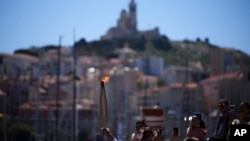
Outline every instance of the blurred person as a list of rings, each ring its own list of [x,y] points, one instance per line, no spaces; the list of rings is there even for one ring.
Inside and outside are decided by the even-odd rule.
[[[202,120],[202,116],[201,113],[197,112],[192,116],[192,120],[191,118],[189,126],[187,129],[187,135],[185,139],[185,141],[190,141],[188,140],[197,141],[204,141],[206,138],[207,132],[207,128],[205,123],[203,119]]]
[[[158,129],[157,131],[157,135],[155,136],[154,141],[164,141],[164,136],[162,134],[162,129]]]
[[[109,128],[101,128],[102,132],[103,135],[106,136],[109,141],[117,141],[117,140],[113,135]]]
[[[235,111],[235,105],[230,105],[229,116],[229,120],[228,125],[230,128],[231,123],[232,125],[234,120],[239,118],[239,114]]]
[[[170,137],[170,141],[180,141],[180,133],[178,127],[174,127],[173,130],[173,131]]]
[[[230,125],[228,126],[233,125],[241,124],[244,125],[250,125],[249,122],[250,124],[250,116],[249,118],[250,110],[250,105],[246,102],[241,102],[239,106],[239,113],[233,112],[229,114],[229,123]],[[228,140],[230,140],[230,131],[229,129],[228,136]]]
[[[219,100],[218,106],[220,113],[216,128],[212,137],[210,137],[209,141],[227,141],[227,137],[229,129],[229,102],[227,100],[223,99]]]
[[[145,129],[143,133],[143,135],[141,141],[154,141],[155,136],[154,133],[150,127],[145,127]],[[109,128],[101,128],[102,132],[103,135],[106,136],[109,141],[117,141],[117,140],[113,135],[111,131],[110,132]]]
[[[240,123],[238,124],[249,124],[250,122],[250,104],[246,102],[241,102],[239,106],[239,117]]]
[[[141,141],[145,127],[146,127],[146,125],[144,121],[137,121],[136,124],[136,131],[132,133],[131,137],[131,141]]]
[[[250,115],[250,105],[246,102],[241,102],[239,106],[239,113],[230,113],[230,120],[229,124],[231,125],[238,124],[249,124],[250,120],[249,113]]]
[[[141,141],[154,141],[155,137],[155,135],[153,131],[150,127],[145,127],[145,129],[143,133],[143,135]]]

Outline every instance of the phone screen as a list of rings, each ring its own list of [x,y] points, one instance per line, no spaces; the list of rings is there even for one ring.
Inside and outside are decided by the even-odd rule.
[[[175,133],[179,133],[178,128],[179,127],[174,127],[173,130]]]
[[[235,112],[235,105],[230,105],[230,110],[231,112]]]

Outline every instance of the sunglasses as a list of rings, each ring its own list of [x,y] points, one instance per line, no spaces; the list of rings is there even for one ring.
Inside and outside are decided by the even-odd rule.
[[[223,103],[220,103],[219,102],[218,107],[223,107],[227,104]]]

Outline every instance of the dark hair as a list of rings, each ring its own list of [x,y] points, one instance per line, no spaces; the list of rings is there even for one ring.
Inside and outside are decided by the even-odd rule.
[[[145,128],[146,124],[144,120],[141,121],[137,121],[136,124],[136,130],[138,130],[142,127],[144,126]]]
[[[250,114],[250,104],[247,102],[242,102],[239,104],[244,104],[247,108],[248,109],[248,113],[246,114]]]
[[[229,106],[229,102],[225,99],[221,99],[220,98],[219,103],[223,103],[228,106]]]
[[[200,128],[204,128],[203,129],[207,127],[206,123],[205,122],[202,117],[202,114],[199,112],[195,112],[192,117],[200,120]]]
[[[207,128],[207,126],[204,120],[201,120],[200,124],[200,128],[204,128],[203,129]]]
[[[174,127],[173,130],[174,132],[179,133],[178,127]]]
[[[247,108],[250,109],[250,104],[247,102],[242,102],[240,103],[246,105]]]

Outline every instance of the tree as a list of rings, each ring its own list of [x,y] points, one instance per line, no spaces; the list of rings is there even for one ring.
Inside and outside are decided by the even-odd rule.
[[[6,122],[6,138],[7,140],[18,141],[34,141],[34,136],[32,135],[33,129],[31,127],[24,123],[13,123],[8,120]],[[2,118],[4,117],[0,117],[0,140],[4,140],[4,125],[3,120]]]
[[[196,42],[201,42],[201,39],[198,37],[197,36]]]
[[[17,123],[13,124],[13,125],[11,129],[11,133],[13,137],[12,136],[12,140],[17,141],[21,141],[34,140],[34,136],[32,135],[33,129],[29,126],[27,124],[21,123]]]
[[[157,86],[160,87],[165,85],[165,83],[164,79],[160,78],[157,80]]]
[[[143,87],[143,82],[141,81],[137,81],[137,87],[138,89],[142,89]]]
[[[209,44],[209,38],[205,38],[205,43],[208,44]]]
[[[30,55],[36,57],[38,56],[38,53],[32,50],[28,49],[17,49],[19,50],[15,50],[14,53],[15,54],[25,54]]]

